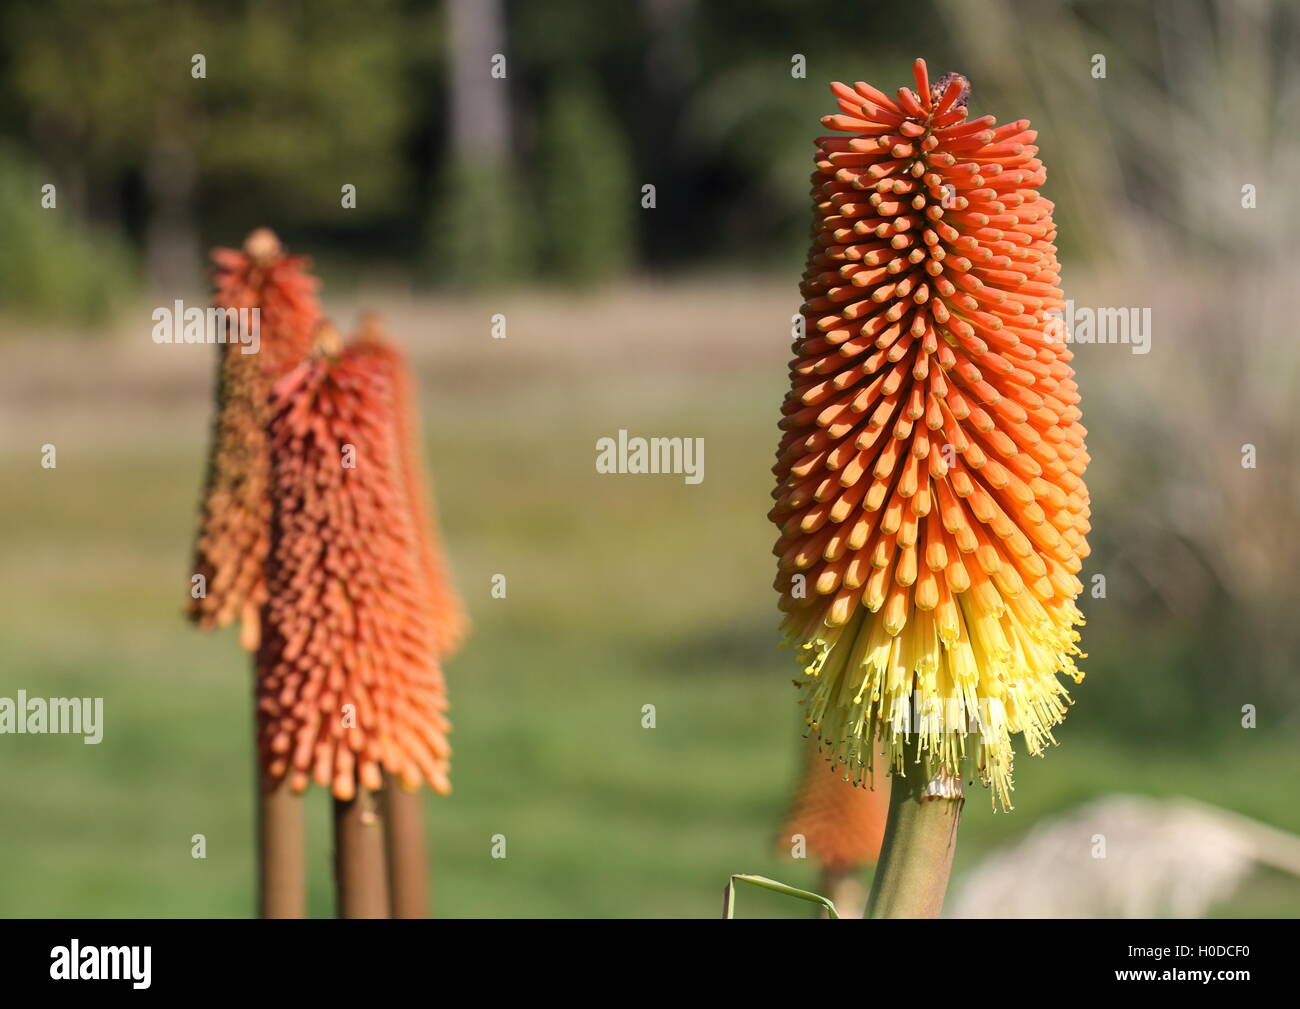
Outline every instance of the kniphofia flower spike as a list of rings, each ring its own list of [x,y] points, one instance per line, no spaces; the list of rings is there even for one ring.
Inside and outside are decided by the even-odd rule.
[[[1040,753],[1070,703],[1060,672],[1078,681],[1079,570],[1087,553],[1089,498],[1082,478],[1088,459],[1070,356],[1059,321],[1063,306],[1051,203],[1038,193],[1046,175],[1026,119],[997,126],[992,116],[968,119],[969,82],[953,73],[931,85],[924,62],[917,60],[916,91],[901,87],[893,98],[865,83],[831,85],[840,110],[822,123],[839,134],[820,138],[813,181],[815,225],[803,283],[805,334],[796,342],[775,473],[778,575],[787,637],[801,650],[808,723],[828,755],[858,779],[871,765],[880,735],[898,772],[959,775],[968,764],[1009,808],[1015,733],[1031,753]],[[903,739],[917,733],[923,768],[900,767]]]
[[[266,228],[250,233],[242,250],[214,249],[216,291],[212,303],[223,309],[259,309],[259,351],[249,355],[239,343],[218,345],[217,407],[210,447],[200,526],[195,547],[194,571],[204,578],[204,592],[189,601],[188,616],[206,630],[241,620],[241,643],[255,651],[259,637],[258,610],[267,598],[262,569],[267,555],[270,502],[266,492],[269,462],[266,443],[267,401],[271,379],[306,358],[321,312],[316,297],[317,280],[306,272],[307,259],[285,256],[276,236]]]
[[[426,781],[441,794],[450,791],[446,688],[436,649],[429,586],[406,482],[394,410],[391,368],[362,343],[341,350],[336,332],[323,326],[312,358],[277,381],[272,391],[270,428],[272,544],[267,563],[268,600],[263,609],[264,636],[257,657],[260,741],[264,775],[270,784],[287,777],[292,790],[303,791],[311,779],[331,787],[336,799],[349,800],[361,789],[377,790],[386,771],[411,789]]]
[[[814,739],[806,749],[802,772],[778,842],[778,851],[790,851],[793,837],[803,837],[807,855],[828,871],[846,871],[876,864],[884,833],[889,802],[888,787],[857,787],[828,763]]]
[[[429,605],[432,613],[435,642],[439,655],[446,659],[458,650],[468,632],[468,618],[454,585],[439,533],[439,520],[427,468],[424,464],[414,382],[406,357],[392,342],[378,316],[371,314],[363,318],[355,346],[357,353],[371,356],[386,371],[393,397],[393,408],[402,465],[419,541],[419,554],[430,591]]]

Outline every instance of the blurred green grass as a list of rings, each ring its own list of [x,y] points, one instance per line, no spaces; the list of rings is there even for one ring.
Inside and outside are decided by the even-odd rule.
[[[563,383],[498,374],[471,386],[425,370],[424,411],[446,538],[476,628],[467,648],[448,665],[455,727],[454,796],[427,799],[436,909],[439,916],[717,916],[725,878],[744,870],[815,888],[814,867],[777,858],[775,836],[799,755],[793,661],[778,649],[766,512],[782,372],[768,367],[684,371],[665,366],[570,375]],[[205,408],[195,402],[167,422],[126,421],[98,433],[74,427],[26,433],[61,445],[57,470],[41,470],[37,450],[8,443],[0,459],[0,538],[5,574],[0,591],[0,695],[104,696],[105,740],[91,747],[74,737],[0,736],[5,772],[0,778],[0,914],[11,916],[243,916],[252,911],[250,672],[231,634],[200,635],[180,618],[206,426]],[[956,879],[994,845],[1015,839],[1044,817],[1110,792],[1190,795],[1297,832],[1300,808],[1278,802],[1279,773],[1296,764],[1296,743],[1282,726],[1233,731],[1234,711],[1198,712],[1176,732],[1116,732],[1101,719],[1127,696],[1142,692],[1157,652],[1093,604],[1087,641],[1090,670],[1056,748],[1041,759],[1019,759],[1015,813],[995,815],[978,787],[967,802]],[[622,427],[637,433],[705,438],[705,483],[689,487],[678,477],[599,476],[594,471],[595,440]],[[1297,881],[1257,877],[1218,914],[1294,915],[1300,903]],[[310,795],[312,913],[329,916],[328,807],[318,788]],[[737,901],[741,917],[807,917],[804,904],[748,889]],[[507,598],[490,598],[490,578],[507,575]],[[207,859],[190,858],[191,836],[206,836]],[[507,837],[507,859],[490,857],[496,834]],[[656,706],[657,728],[640,727],[645,704]]]

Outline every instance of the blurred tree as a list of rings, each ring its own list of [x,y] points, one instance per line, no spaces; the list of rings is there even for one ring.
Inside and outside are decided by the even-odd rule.
[[[430,240],[431,257],[425,272],[436,284],[478,289],[491,285],[510,286],[531,273],[533,227],[529,206],[516,199],[517,187],[506,163],[454,158],[444,167],[439,179]]]
[[[133,263],[121,242],[83,224],[62,205],[58,179],[35,171],[12,146],[0,143],[0,206],[5,226],[5,240],[0,243],[0,302],[8,311],[94,324],[107,317],[133,285]],[[55,184],[56,206],[49,209],[41,207],[43,185]]]
[[[67,0],[9,0],[0,14],[0,132],[32,146],[59,179],[70,208],[114,221],[148,247],[152,275],[159,284],[194,277],[199,239],[226,241],[258,224],[272,224],[290,241],[372,260],[423,252],[424,266],[446,283],[505,283],[534,273],[538,221],[559,197],[533,175],[532,158],[560,153],[545,134],[584,110],[556,92],[576,91],[575,68],[598,93],[595,116],[608,109],[636,166],[635,184],[656,183],[659,207],[636,218],[637,260],[668,270],[725,260],[797,257],[807,226],[803,192],[812,122],[826,110],[825,80],[905,68],[923,37],[928,56],[935,40],[909,10],[846,10],[829,0],[794,7],[780,0],[755,0],[741,7],[688,0],[637,0],[615,17],[593,16],[590,0],[451,0],[432,8],[415,0],[378,0],[361,6],[344,0],[274,6],[243,0],[121,0],[98,6]],[[790,53],[808,57],[808,78],[790,77]],[[854,38],[890,38],[864,60]],[[356,186],[356,209],[340,207],[342,185]],[[206,77],[191,76],[195,54],[204,55]],[[491,74],[496,54],[507,58],[504,75]]]
[[[702,71],[695,51],[697,0],[640,0],[639,7],[644,23],[644,45],[639,68],[644,81],[642,109],[633,143],[637,146],[638,163],[652,166],[654,184],[667,193],[688,194],[692,186],[691,176],[696,170],[695,147],[681,143],[679,133],[683,125],[680,110],[687,105]],[[680,230],[669,205],[643,221],[640,236],[643,254],[650,263],[680,240]]]
[[[640,205],[640,191],[632,177],[623,136],[610,111],[602,107],[599,90],[586,76],[575,76],[554,88],[543,116],[538,160],[541,183],[542,256],[547,272],[569,283],[587,284],[624,273],[631,259],[634,219]]]
[[[174,268],[157,279],[172,280],[175,266],[192,269],[197,260],[192,225],[193,172],[191,155],[194,112],[185,84],[190,80],[188,56],[174,67],[161,55],[171,49],[163,37],[189,36],[195,12],[191,5],[178,5],[163,19],[152,5],[138,2],[90,9],[71,0],[52,0],[42,4],[18,3],[5,10],[5,33],[22,38],[24,44],[13,52],[13,74],[19,96],[26,102],[44,145],[43,155],[58,176],[84,180],[84,163],[105,174],[134,169],[143,176],[149,195],[149,263],[151,271]]]
[[[438,186],[429,246],[432,255],[431,272],[438,282],[473,286],[516,281],[527,273],[531,260],[532,216],[518,198],[521,190],[511,168],[510,64],[507,50],[504,6],[500,0],[448,0],[450,54],[451,141]]]
[[[280,7],[181,0],[164,6],[139,0],[89,7],[74,0],[18,1],[4,11],[5,33],[24,42],[11,51],[13,88],[25,106],[53,168],[75,180],[78,165],[89,164],[94,172],[139,180],[144,192],[144,229],[151,280],[167,289],[194,281],[198,260],[198,206],[203,205],[226,232],[244,230],[255,216],[292,216],[303,222],[346,227],[394,209],[404,170],[398,153],[407,105],[400,100],[400,7],[395,0],[378,0],[362,9],[343,0]],[[343,210],[340,191],[345,182],[357,187],[356,210]]]

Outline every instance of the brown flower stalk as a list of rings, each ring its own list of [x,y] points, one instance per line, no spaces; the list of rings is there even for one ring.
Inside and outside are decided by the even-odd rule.
[[[391,914],[393,918],[416,919],[429,917],[428,895],[429,873],[423,818],[424,793],[420,790],[408,789],[387,775],[382,798],[382,811],[385,832],[388,888],[391,898]]]
[[[385,871],[384,824],[375,794],[367,789],[362,789],[349,800],[335,798],[333,802],[334,866],[338,918],[386,918],[391,916],[391,904]]]

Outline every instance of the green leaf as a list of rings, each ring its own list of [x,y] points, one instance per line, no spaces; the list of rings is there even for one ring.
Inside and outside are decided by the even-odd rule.
[[[827,898],[809,891],[801,890],[762,876],[751,874],[733,874],[724,890],[724,919],[734,919],[735,882],[744,881],[760,887],[823,906],[826,910],[829,918],[836,919],[840,917],[832,901]]]

